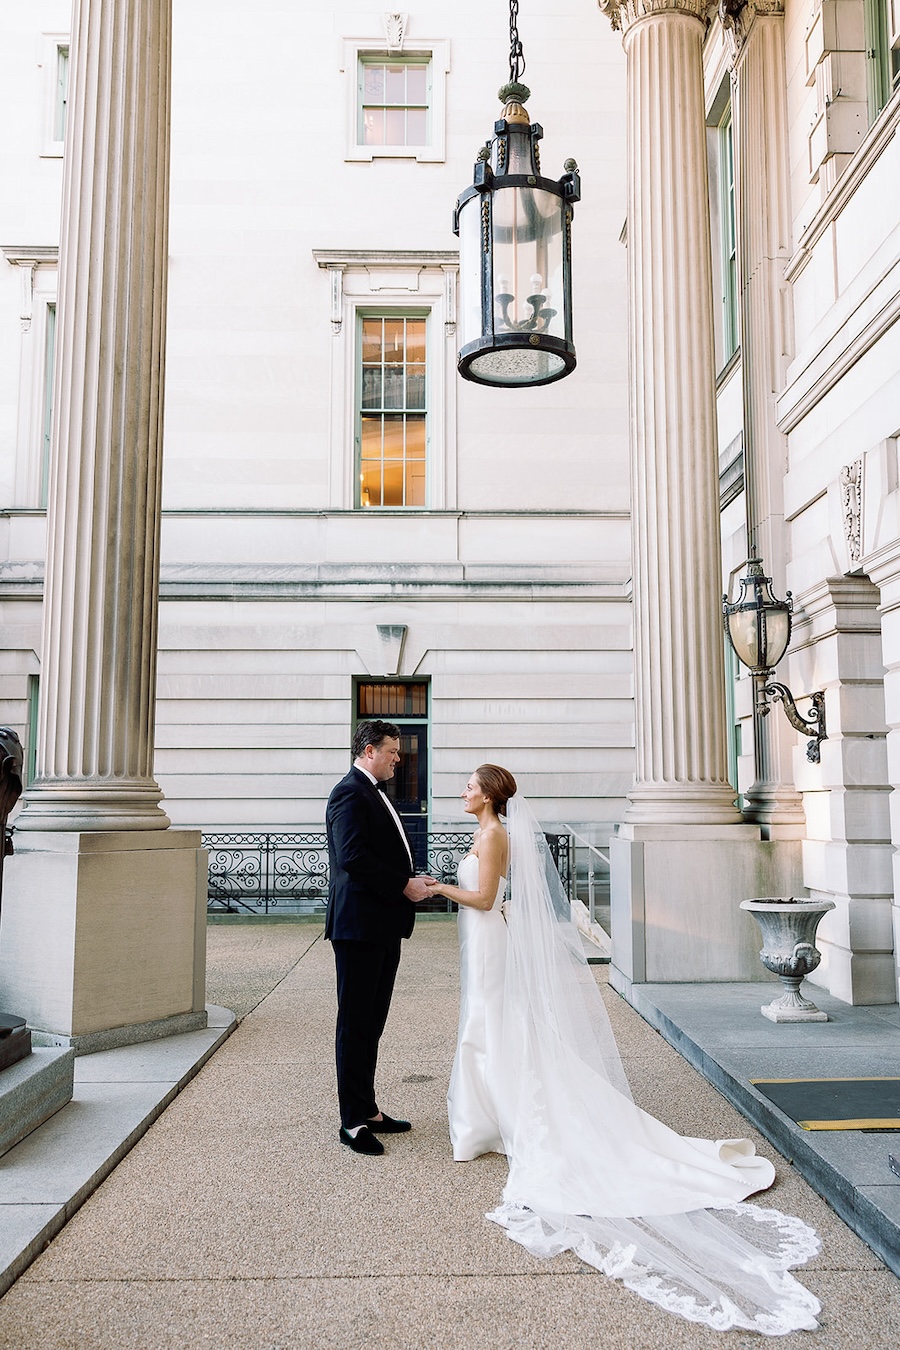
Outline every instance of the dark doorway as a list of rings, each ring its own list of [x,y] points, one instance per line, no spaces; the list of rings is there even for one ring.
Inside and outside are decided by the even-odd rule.
[[[428,730],[428,681],[358,680],[356,687],[355,723],[372,718],[379,718],[396,723],[401,731],[401,760],[394,777],[388,784],[387,792],[403,822],[412,843],[417,870],[427,871],[428,823],[429,819]]]

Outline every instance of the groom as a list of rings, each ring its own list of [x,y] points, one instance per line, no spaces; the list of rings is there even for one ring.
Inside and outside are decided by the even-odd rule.
[[[376,1135],[408,1131],[411,1123],[386,1116],[377,1107],[374,1084],[379,1040],[386,1022],[400,955],[401,939],[411,935],[415,917],[414,905],[429,895],[428,878],[416,877],[412,849],[399,817],[383,790],[399,763],[400,730],[392,723],[376,720],[359,723],[353,741],[354,766],[332,791],[325,814],[329,856],[329,891],[325,938],[332,941],[336,965],[338,1006],[336,1052],[341,1142],[359,1154],[380,1155],[385,1149]]]

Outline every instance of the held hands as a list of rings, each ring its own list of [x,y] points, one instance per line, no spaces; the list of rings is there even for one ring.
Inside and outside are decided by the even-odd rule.
[[[414,903],[418,903],[434,893],[433,889],[437,883],[433,878],[426,876],[417,876],[410,879],[404,889],[403,893],[407,899]]]

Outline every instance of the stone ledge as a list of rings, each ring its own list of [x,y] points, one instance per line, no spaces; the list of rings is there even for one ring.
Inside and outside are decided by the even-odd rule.
[[[0,1297],[67,1222],[235,1028],[237,1019],[230,1010],[209,1006],[207,1029],[88,1055],[75,1060],[74,1099],[10,1150],[0,1163],[3,1184],[0,1205]]]
[[[900,1276],[900,1178],[891,1172],[887,1154],[900,1154],[888,1135],[849,1131],[809,1131],[803,1129],[756,1089],[749,1079],[900,1076],[900,1043],[897,1006],[864,1007],[847,1005],[815,987],[814,998],[831,1019],[828,1023],[774,1025],[760,1016],[760,1005],[771,1000],[772,984],[753,983],[629,985],[616,970],[612,982],[651,1026],[655,1028],[764,1135],[896,1275]]]
[[[29,1055],[0,1072],[0,1155],[5,1154],[68,1103],[73,1094],[74,1052],[64,1049],[34,1048]]]

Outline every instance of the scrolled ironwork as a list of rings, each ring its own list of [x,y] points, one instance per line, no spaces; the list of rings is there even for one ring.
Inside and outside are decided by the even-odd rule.
[[[325,832],[260,832],[204,832],[203,845],[209,853],[208,914],[299,915],[313,917],[324,915],[328,892],[328,856]],[[468,831],[433,831],[426,834],[426,873],[444,882],[454,884],[459,863],[472,847],[472,834]],[[572,895],[575,882],[570,836],[564,834],[546,834],[548,846],[568,894]],[[418,912],[453,913],[457,906],[442,896],[417,904]]]
[[[769,706],[767,699],[777,699],[781,701],[788,720],[795,730],[812,736],[808,743],[806,752],[808,760],[812,763],[820,763],[820,742],[827,738],[825,718],[825,691],[817,691],[808,696],[811,701],[811,712],[805,717],[798,709],[794,698],[789,688],[780,682],[772,681],[762,685],[759,712],[763,716],[768,714]]]

